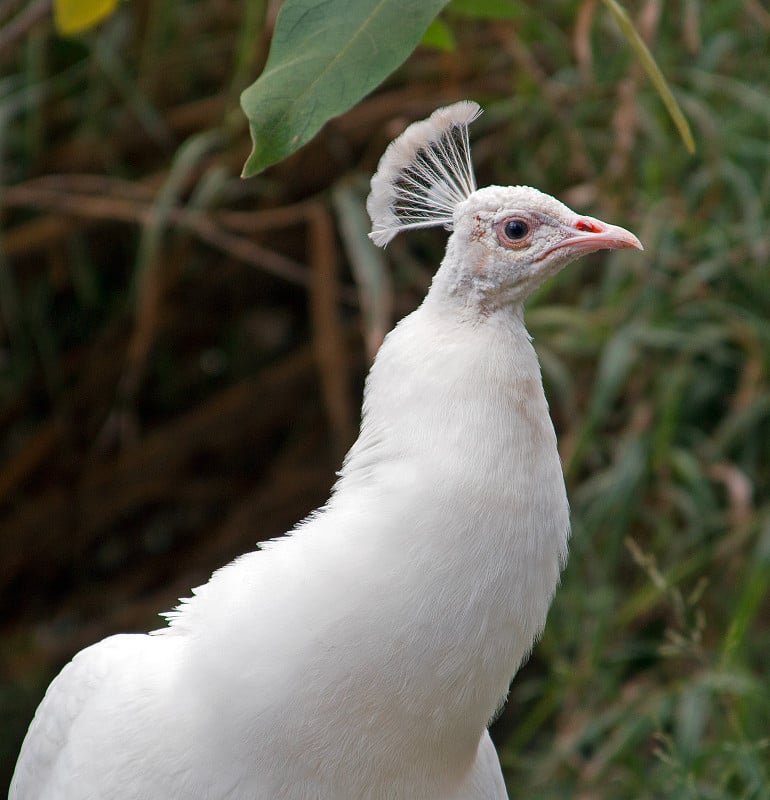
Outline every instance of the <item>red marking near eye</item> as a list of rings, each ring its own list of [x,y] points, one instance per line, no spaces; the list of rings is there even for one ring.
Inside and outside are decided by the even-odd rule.
[[[595,233],[600,233],[601,229],[597,226],[587,221],[581,220],[576,224],[575,228],[580,231],[590,232]]]

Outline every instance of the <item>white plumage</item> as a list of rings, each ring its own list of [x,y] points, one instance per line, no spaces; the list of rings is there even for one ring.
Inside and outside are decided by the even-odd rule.
[[[461,101],[451,106],[438,109],[426,120],[412,124],[406,131],[389,145],[372,180],[367,209],[373,222],[372,239],[378,246],[384,246],[401,230],[439,225],[451,227],[456,207],[477,189],[470,158],[468,127],[481,113],[480,107],[473,101]]]
[[[538,361],[523,322],[522,303],[533,288],[581,254],[604,248],[642,247],[628,231],[576,214],[553,198],[527,187],[490,187],[475,191],[466,131],[479,107],[466,101],[413,125],[387,149],[374,178],[368,204],[376,243],[385,244],[401,229],[439,224],[453,228],[446,255],[423,304],[388,335],[367,378],[360,436],[347,456],[329,502],[286,537],[266,544],[220,570],[169,616],[169,626],[151,635],[115,635],[79,653],[53,682],[30,727],[13,778],[10,800],[494,800],[507,797],[498,760],[485,727],[506,696],[509,682],[542,629],[567,554],[568,506],[554,434],[541,384]]]

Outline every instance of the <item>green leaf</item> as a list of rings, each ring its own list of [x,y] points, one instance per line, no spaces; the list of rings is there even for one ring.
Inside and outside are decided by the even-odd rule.
[[[655,87],[679,132],[687,150],[691,153],[695,153],[695,142],[689,124],[668,85],[654,58],[639,34],[624,8],[615,0],[602,0],[615,19],[629,43],[636,53],[650,79]]]
[[[241,104],[250,124],[253,148],[243,170],[243,177],[251,176],[293,153],[313,137],[328,120],[345,112],[380,83],[404,61],[416,47],[431,22],[448,0],[316,0],[286,0],[278,17],[266,66],[258,80],[242,93]]]
[[[630,325],[617,331],[607,344],[600,358],[590,410],[591,420],[598,420],[604,418],[609,412],[618,395],[619,391],[636,363],[638,355],[638,346],[637,341],[638,331],[635,325]]]

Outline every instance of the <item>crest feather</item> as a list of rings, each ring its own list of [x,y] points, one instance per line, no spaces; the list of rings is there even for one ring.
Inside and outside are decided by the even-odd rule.
[[[482,113],[479,105],[472,101],[462,101],[452,105],[438,109],[427,119],[412,124],[388,146],[371,181],[371,191],[367,200],[367,210],[373,223],[370,237],[377,246],[384,246],[401,230],[442,225],[451,228],[455,206],[477,190],[470,157],[468,126]]]

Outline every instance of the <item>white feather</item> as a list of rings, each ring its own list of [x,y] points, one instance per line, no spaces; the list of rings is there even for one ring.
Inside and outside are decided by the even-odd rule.
[[[472,101],[463,101],[438,109],[427,119],[410,125],[386,150],[372,179],[367,209],[374,225],[370,236],[377,246],[384,246],[401,230],[441,225],[451,228],[455,207],[475,191],[476,187],[470,156],[468,126],[482,113],[479,105]]]

